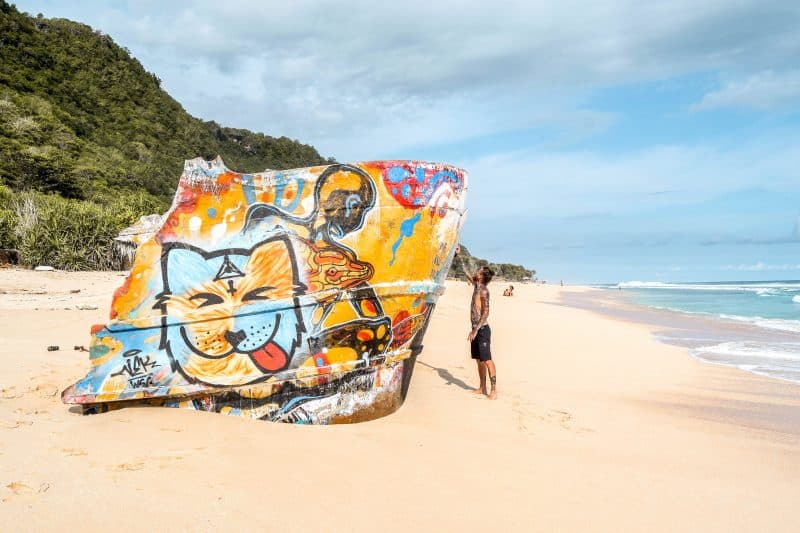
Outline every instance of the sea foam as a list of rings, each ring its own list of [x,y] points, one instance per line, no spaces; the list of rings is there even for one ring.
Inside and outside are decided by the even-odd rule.
[[[785,280],[781,281],[756,281],[689,283],[671,283],[651,281],[630,281],[620,283],[613,288],[627,289],[621,293],[633,302],[656,310],[677,313],[686,317],[686,328],[666,335],[673,343],[690,348],[697,357],[708,362],[733,366],[760,374],[800,382],[800,286],[800,281]]]

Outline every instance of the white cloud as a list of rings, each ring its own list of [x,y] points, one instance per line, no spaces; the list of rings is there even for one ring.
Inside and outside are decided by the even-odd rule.
[[[104,2],[59,3],[40,0],[18,0],[20,8],[53,16],[71,16],[98,27],[126,46],[164,81],[165,88],[193,114],[226,124],[294,137],[317,145],[323,153],[347,160],[379,157],[406,147],[553,124],[553,118],[565,120],[557,125],[567,137],[585,126],[573,118],[581,112],[579,103],[592,88],[660,79],[709,69],[745,73],[789,68],[800,54],[800,4],[789,1],[748,0],[732,3],[727,0],[690,0],[582,2],[449,0],[378,3],[361,0],[270,2],[259,0],[196,0],[192,2],[158,2],[142,0],[111,4]]]
[[[796,169],[800,167],[800,152],[794,149],[800,141],[797,134],[784,133],[769,142],[765,141],[749,146],[667,145],[650,147],[636,152],[611,155],[585,151],[519,151],[464,160],[456,163],[470,170],[470,196],[482,200],[473,202],[471,217],[480,219],[498,216],[525,215],[571,217],[607,212],[615,213],[640,212],[656,206],[692,204],[729,192],[753,188],[764,188],[777,191],[797,191],[800,186]]]
[[[797,105],[800,100],[800,70],[790,70],[782,72],[765,71],[753,75],[742,80],[730,82],[718,90],[710,92],[703,97],[702,101],[691,107],[696,111],[703,111],[729,107],[748,107],[760,110],[770,110],[783,109]]]
[[[732,81],[706,95],[696,110],[744,106],[777,110],[796,102],[800,40],[800,2],[789,0],[608,0],[595,2],[532,0],[489,2],[477,0],[413,0],[391,3],[360,0],[278,0],[106,1],[15,0],[20,9],[79,20],[109,34],[163,80],[163,87],[194,115],[227,125],[293,137],[315,145],[323,155],[346,161],[417,155],[416,150],[472,139],[503,138],[503,133],[545,130],[547,137],[536,149],[495,148],[496,153],[450,161],[471,170],[470,222],[464,231],[467,242],[507,260],[535,260],[537,266],[546,256],[557,270],[600,268],[586,251],[605,244],[619,264],[644,262],[649,254],[663,254],[659,269],[682,261],[663,245],[674,235],[706,235],[709,218],[664,217],[671,207],[701,201],[726,192],[760,187],[797,194],[800,138],[796,131],[759,133],[757,144],[740,132],[726,139],[732,144],[690,144],[677,134],[678,144],[663,143],[628,152],[610,147],[611,155],[589,150],[564,152],[563,147],[602,131],[627,117],[586,108],[597,89],[657,81],[674,83],[676,94],[687,89],[683,76],[704,78],[710,74]],[[704,247],[715,259],[707,264],[756,265],[757,256],[716,257],[725,249]],[[793,257],[769,255],[773,265],[792,266]],[[772,226],[753,229],[753,238],[769,238]],[[757,224],[757,213],[730,229]],[[607,277],[615,280],[619,265],[609,263]],[[625,246],[638,252],[624,255]]]

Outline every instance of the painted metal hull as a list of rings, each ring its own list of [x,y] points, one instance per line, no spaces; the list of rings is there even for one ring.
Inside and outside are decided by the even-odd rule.
[[[198,158],[186,162],[172,207],[156,234],[142,236],[129,276],[113,297],[110,323],[92,327],[89,374],[62,393],[63,402],[84,405],[84,412],[102,412],[135,403],[196,409],[275,421],[325,424],[368,420],[394,412],[404,401],[425,330],[451,264],[463,220],[467,186],[466,172],[449,166],[411,161],[384,161],[248,174],[230,172],[220,159],[208,162]]]

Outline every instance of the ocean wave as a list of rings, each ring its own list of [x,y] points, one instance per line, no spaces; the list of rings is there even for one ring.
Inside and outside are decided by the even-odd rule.
[[[800,292],[800,282],[760,282],[726,283],[703,284],[699,283],[669,283],[653,281],[627,281],[615,284],[612,288],[643,289],[686,290],[709,291],[753,292],[761,296],[777,295],[785,293]]]
[[[621,282],[614,286],[616,288],[667,288],[676,287],[675,285],[661,282],[634,281],[628,281],[626,282]]]
[[[790,289],[777,290],[775,289],[756,289],[754,292],[760,297],[768,297],[778,295],[790,290]]]
[[[647,306],[651,309],[669,311],[689,315],[714,316],[720,316],[714,313],[702,311],[691,311],[679,308],[667,306],[649,305]]]
[[[675,312],[686,315],[697,316],[710,317],[747,324],[767,329],[788,332],[796,332],[800,333],[800,320],[782,319],[766,318],[759,316],[746,316],[715,313],[703,311],[690,311],[674,307],[664,306],[650,305],[649,308],[654,310]],[[800,303],[800,297],[794,297],[793,301]]]
[[[796,303],[800,303],[800,295],[796,295],[792,297],[792,302]]]
[[[724,319],[751,324],[762,328],[788,332],[800,332],[800,320],[778,319],[770,319],[758,316],[748,317],[737,315],[720,314],[719,317]]]
[[[768,343],[749,341],[730,341],[712,345],[695,348],[696,355],[709,354],[733,358],[764,359],[771,360],[794,361],[800,361],[800,343]],[[745,366],[752,366],[752,364],[741,364],[740,367]]]
[[[795,383],[800,383],[800,343],[771,343],[747,341],[729,341],[707,346],[703,346],[691,350],[691,354],[701,360],[709,363],[735,367],[739,369],[763,376],[789,381]]]

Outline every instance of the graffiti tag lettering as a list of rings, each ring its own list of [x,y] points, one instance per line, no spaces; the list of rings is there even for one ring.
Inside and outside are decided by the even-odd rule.
[[[124,352],[123,355],[125,361],[120,370],[114,373],[110,374],[112,376],[127,375],[132,378],[141,376],[160,366],[154,361],[152,361],[150,355],[143,357],[140,356],[141,350],[135,349]]]

